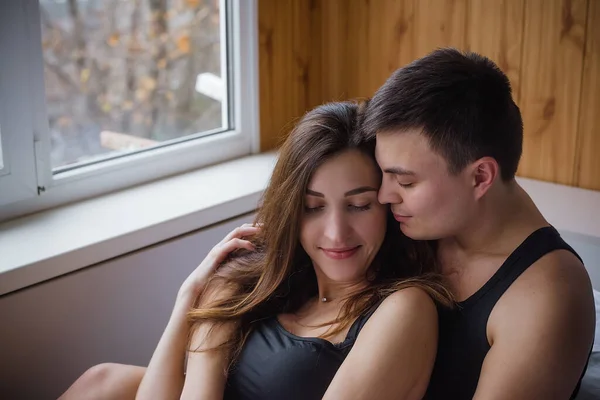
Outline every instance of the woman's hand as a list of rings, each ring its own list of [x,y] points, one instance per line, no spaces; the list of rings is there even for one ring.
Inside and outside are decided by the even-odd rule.
[[[153,355],[136,394],[136,399],[175,398],[180,398],[184,384],[184,366],[190,328],[186,315],[196,299],[203,291],[211,275],[232,251],[242,248],[252,251],[256,250],[251,242],[245,239],[256,234],[260,228],[249,224],[245,224],[231,232],[209,252],[202,262],[188,277],[180,288],[173,312],[165,330]],[[216,360],[220,363],[214,371],[221,375],[225,364],[224,359],[220,353]],[[214,358],[214,352],[202,353],[206,358],[209,354]]]
[[[238,249],[242,248],[251,251],[255,250],[254,245],[244,238],[254,236],[261,228],[251,224],[245,224],[230,232],[225,238],[214,247],[210,251],[202,262],[188,277],[182,285],[179,291],[178,298],[184,298],[193,301],[201,294],[209,278],[222,262],[226,259],[229,254]]]

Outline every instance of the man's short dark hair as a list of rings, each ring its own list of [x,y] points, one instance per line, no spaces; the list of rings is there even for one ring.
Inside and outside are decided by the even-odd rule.
[[[511,86],[507,76],[490,59],[472,52],[463,53],[455,49],[447,48],[437,50],[397,70],[376,93],[369,103],[365,113],[363,129],[366,136],[372,139],[377,133],[411,129],[422,129],[422,133],[427,137],[432,148],[445,158],[452,173],[459,173],[467,164],[485,156],[493,157],[500,166],[502,180],[507,181],[514,178],[522,152],[523,128],[520,110],[513,100]]]

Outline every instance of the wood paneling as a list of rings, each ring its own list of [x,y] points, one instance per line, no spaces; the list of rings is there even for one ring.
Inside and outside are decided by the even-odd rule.
[[[281,138],[301,115],[310,107],[309,101],[311,86],[309,78],[309,65],[311,52],[311,21],[310,2],[302,0],[260,0],[258,4],[259,20],[259,87],[261,142],[261,149],[272,149],[280,142]]]
[[[515,101],[519,102],[521,59],[523,45],[524,0],[489,1],[485,0],[470,0],[468,5],[466,39],[466,49],[484,55],[495,61],[498,66],[506,73],[510,80]]]
[[[421,57],[435,49],[441,47],[455,47],[461,49],[465,49],[466,39],[466,30],[467,12],[468,4],[467,0],[420,0],[415,2],[416,8],[415,22],[416,28],[416,49],[415,58]]]
[[[347,52],[350,45],[348,38],[348,8],[346,0],[332,0],[330,1],[319,1],[313,2],[313,27],[311,32],[314,36],[312,41],[313,45],[313,55],[320,58],[315,62],[316,68],[311,73],[311,82],[315,83],[312,94],[316,95],[311,98],[311,104],[315,106],[327,101],[334,101],[345,100],[349,98],[347,77],[348,69],[346,62],[348,58]]]
[[[600,161],[594,156],[600,152],[600,38],[600,0],[259,0],[261,149],[272,149],[304,112],[323,102],[370,97],[394,70],[437,48],[449,46],[478,52],[493,59],[510,78],[514,96],[522,111],[525,125],[524,151],[519,174],[528,177],[600,190]]]
[[[583,59],[587,0],[527,0],[525,4],[525,22],[521,76],[520,106],[525,126],[524,145],[524,152],[519,169],[519,175],[572,185],[575,167],[576,143]]]
[[[578,150],[576,158],[575,185],[585,188],[600,190],[600,0],[590,0],[588,9],[587,28],[582,85],[582,93],[580,105],[578,137]]]
[[[465,48],[465,39],[467,0],[426,0],[412,1],[384,0],[370,1],[345,1],[348,6],[348,36],[347,67],[348,96],[352,98],[371,96],[395,70],[417,58],[425,55],[438,47],[452,46],[459,48]],[[328,19],[337,18],[333,15],[327,15]]]

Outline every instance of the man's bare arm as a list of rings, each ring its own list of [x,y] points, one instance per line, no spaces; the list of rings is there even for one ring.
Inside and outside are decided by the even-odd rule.
[[[569,399],[584,368],[592,345],[595,326],[594,302],[590,280],[581,262],[569,252],[561,250],[545,256],[533,265],[514,283],[500,300],[491,314],[488,329],[491,348],[484,361],[474,400],[526,399]]]

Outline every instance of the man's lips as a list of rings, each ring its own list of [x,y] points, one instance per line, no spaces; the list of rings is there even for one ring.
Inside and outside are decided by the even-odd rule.
[[[408,216],[407,216],[399,214],[394,213],[394,218],[399,222],[405,222],[412,217]]]
[[[321,249],[327,257],[338,260],[345,259],[352,257],[358,250],[361,246],[354,246],[356,247],[333,248],[321,248]]]

